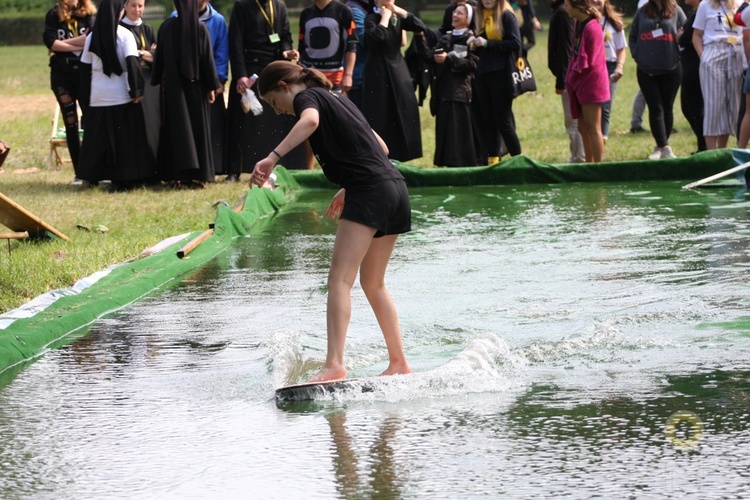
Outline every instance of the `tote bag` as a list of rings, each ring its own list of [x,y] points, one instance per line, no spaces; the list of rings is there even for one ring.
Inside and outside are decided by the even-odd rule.
[[[511,54],[511,68],[510,76],[511,80],[510,85],[511,91],[514,98],[527,92],[532,92],[537,90],[535,79],[532,69],[526,57],[514,54]]]

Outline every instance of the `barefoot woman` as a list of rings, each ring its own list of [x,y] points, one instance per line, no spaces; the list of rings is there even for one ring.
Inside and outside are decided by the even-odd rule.
[[[330,92],[331,84],[320,72],[284,61],[269,63],[257,82],[260,95],[273,107],[277,114],[297,115],[297,124],[266,158],[256,163],[250,183],[261,186],[267,180],[279,159],[308,138],[327,179],[343,187],[334,197],[326,213],[332,219],[340,218],[328,279],[327,319],[328,347],[325,365],[310,381],[337,380],[345,377],[344,350],[347,330],[351,314],[351,289],[359,270],[360,282],[384,335],[389,355],[389,366],[381,375],[404,374],[412,372],[404,354],[396,309],[384,283],[385,271],[399,234],[409,231],[411,224],[409,196],[404,178],[388,159],[386,145],[351,102]]]

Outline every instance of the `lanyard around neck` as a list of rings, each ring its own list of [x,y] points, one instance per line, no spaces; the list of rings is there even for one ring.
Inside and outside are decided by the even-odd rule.
[[[75,19],[70,20],[72,21],[68,21],[67,25],[69,30],[73,33],[73,37],[79,36],[78,35],[78,21]]]
[[[256,4],[258,5],[259,9],[266,21],[269,25],[273,32],[274,28],[274,19],[273,0],[269,0],[268,4],[269,4],[270,17],[266,13],[265,9],[262,6],[259,0],[256,0]]]

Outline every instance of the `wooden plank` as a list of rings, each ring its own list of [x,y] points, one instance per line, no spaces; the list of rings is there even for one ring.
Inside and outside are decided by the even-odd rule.
[[[4,233],[0,233],[0,239],[24,239],[29,238],[29,233],[26,231],[22,232]]]
[[[68,237],[19,205],[1,193],[0,194],[0,223],[15,232],[27,232],[31,235],[36,236],[43,236],[51,234],[69,242]]]
[[[210,228],[199,235],[177,251],[178,258],[183,259],[193,250],[198,247],[201,243],[207,240],[214,232],[215,221],[209,224]],[[235,212],[238,213],[242,211],[244,207],[244,200],[231,209]]]
[[[193,250],[212,235],[214,232],[213,228],[205,231],[177,251],[178,258],[183,259]]]
[[[716,180],[729,176],[738,172],[746,169],[750,166],[750,162],[747,162],[732,168],[708,177],[692,183],[682,186],[682,189],[692,189]]]

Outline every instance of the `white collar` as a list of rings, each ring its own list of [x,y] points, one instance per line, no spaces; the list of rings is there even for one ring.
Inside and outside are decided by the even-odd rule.
[[[461,36],[467,33],[468,29],[469,28],[465,28],[463,29],[453,29],[452,31],[452,35],[455,36]]]
[[[136,21],[134,21],[130,20],[127,16],[124,16],[121,20],[122,23],[133,26],[139,26],[144,22],[140,18]]]

